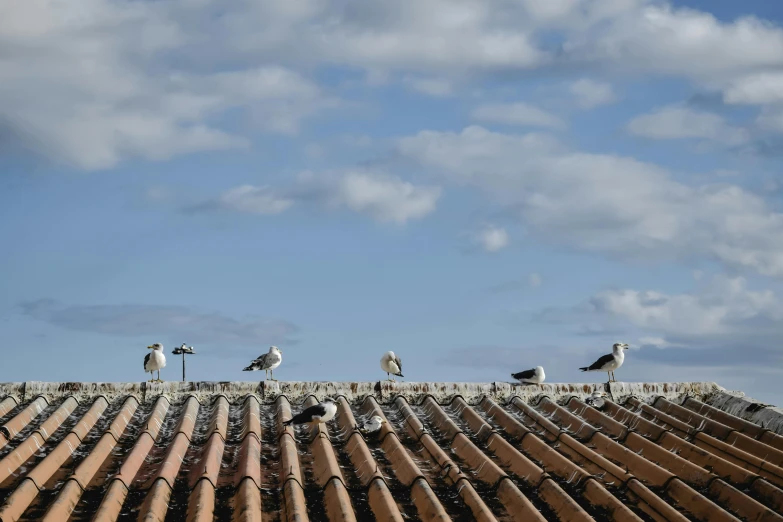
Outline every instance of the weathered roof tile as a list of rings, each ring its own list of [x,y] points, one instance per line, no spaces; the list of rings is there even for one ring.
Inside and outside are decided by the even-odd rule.
[[[0,384],[0,522],[117,521],[305,521],[418,520],[431,521],[614,520],[783,521],[783,437],[778,433],[722,409],[722,405],[740,406],[713,383],[618,384],[609,386],[606,404],[599,411],[583,401],[597,386],[580,384],[515,387],[505,383],[165,383],[161,384],[53,383]],[[284,420],[328,394],[337,399],[338,416],[326,426],[283,427]],[[365,437],[356,426],[374,414],[387,420],[377,435]],[[773,415],[777,410],[762,404],[766,426],[783,426]],[[753,408],[743,399],[743,413]]]

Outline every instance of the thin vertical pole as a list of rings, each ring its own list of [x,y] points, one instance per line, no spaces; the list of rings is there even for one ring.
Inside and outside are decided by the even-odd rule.
[[[185,382],[185,354],[183,350],[182,357],[182,373],[183,371],[182,381]]]

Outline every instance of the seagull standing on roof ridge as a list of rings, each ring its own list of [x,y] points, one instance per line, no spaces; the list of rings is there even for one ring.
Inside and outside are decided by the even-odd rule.
[[[388,380],[392,381],[394,380],[389,374],[401,377],[404,377],[401,371],[401,359],[392,351],[387,351],[382,357],[380,362],[382,370],[387,373]]]
[[[543,383],[545,379],[545,375],[544,368],[540,366],[535,367],[535,368],[511,374],[512,378],[517,380],[523,384],[539,384]]]
[[[277,346],[270,346],[268,353],[262,355],[251,362],[249,366],[245,367],[242,371],[256,371],[263,370],[266,372],[265,379],[275,381],[272,371],[281,365],[282,361],[282,352]]]
[[[144,361],[144,371],[151,373],[151,377],[154,371],[158,370],[158,376],[157,380],[152,378],[147,382],[163,382],[160,378],[160,370],[166,366],[166,359],[163,350],[163,344],[157,343],[146,347],[152,351],[145,356]]]
[[[614,375],[614,371],[620,367],[621,367],[624,361],[624,350],[628,349],[629,345],[625,343],[615,343],[613,346],[613,352],[601,357],[588,367],[583,367],[579,368],[582,372],[589,371],[598,371],[607,372],[609,375],[609,382],[616,382]]]
[[[307,424],[311,425],[316,424],[325,423],[332,419],[336,414],[337,410],[337,406],[333,398],[327,397],[321,402],[307,408],[287,421],[283,422],[283,426]]]

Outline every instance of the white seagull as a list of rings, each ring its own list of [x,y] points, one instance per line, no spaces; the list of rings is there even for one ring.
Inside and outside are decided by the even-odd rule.
[[[264,370],[268,379],[273,381],[277,380],[273,376],[273,370],[280,366],[282,359],[282,352],[277,346],[270,346],[268,353],[261,355],[250,363],[251,364],[242,370],[245,371],[253,371]]]
[[[163,350],[163,345],[159,343],[152,344],[146,348],[153,350],[144,357],[144,371],[151,373],[151,377],[153,372],[157,370],[158,372],[158,380],[152,379],[148,382],[162,382],[160,378],[160,370],[166,366],[166,359]]]
[[[283,426],[307,424],[314,424],[325,423],[332,419],[336,414],[337,410],[337,406],[333,398],[327,397],[320,403],[307,408],[287,421],[283,422]]]
[[[517,380],[523,384],[539,384],[543,383],[545,379],[545,374],[543,366],[538,366],[532,369],[511,374],[512,378]]]
[[[625,343],[615,343],[613,346],[613,350],[612,354],[608,354],[601,357],[589,366],[580,368],[581,371],[598,371],[607,372],[609,375],[609,382],[616,382],[614,378],[614,371],[620,367],[621,367],[624,361],[624,350],[628,349],[629,345]]]
[[[604,398],[607,395],[602,391],[597,390],[592,393],[592,395],[585,400],[586,404],[587,404],[599,410],[604,407],[606,402]]]
[[[374,415],[368,420],[359,428],[360,432],[366,435],[373,435],[377,434],[380,430],[383,424],[387,422],[387,421],[378,415]]]
[[[380,362],[382,370],[386,372],[390,380],[395,380],[389,376],[389,374],[394,375],[401,377],[404,377],[401,371],[401,360],[399,356],[395,355],[393,351],[387,351],[382,357]]]

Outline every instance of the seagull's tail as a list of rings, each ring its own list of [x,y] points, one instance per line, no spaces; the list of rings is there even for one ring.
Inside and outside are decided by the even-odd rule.
[[[404,377],[404,375],[400,372],[393,375],[396,375],[394,376]]]
[[[283,426],[285,427],[289,426],[293,424],[294,419],[293,418],[283,422]]]
[[[583,367],[579,368],[580,370],[584,372],[589,370],[589,367]]]
[[[257,369],[251,364],[243,369],[243,371],[254,371]]]

